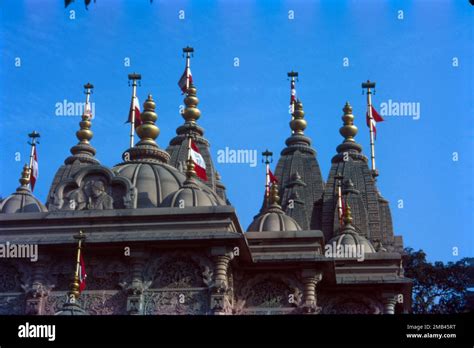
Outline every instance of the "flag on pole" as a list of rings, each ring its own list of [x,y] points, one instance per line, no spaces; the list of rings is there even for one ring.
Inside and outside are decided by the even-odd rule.
[[[131,123],[133,118],[133,111],[135,111],[134,127],[136,128],[142,124],[140,108],[138,98],[137,96],[133,97],[132,98],[128,119],[125,123]]]
[[[186,93],[186,92],[189,87],[189,85],[193,83],[192,74],[190,69],[191,68],[187,66],[181,77],[178,82],[178,86],[179,86],[183,94]]]
[[[371,104],[372,118],[371,120],[369,113],[367,111],[366,118],[367,126],[368,126],[370,130],[371,127],[371,123],[372,125],[372,129],[374,133],[374,137],[376,140],[376,126],[377,122],[381,122],[385,120],[379,115],[379,114],[373,106]]]
[[[31,190],[33,191],[39,174],[38,165],[37,155],[36,146],[33,146],[33,155],[32,164],[30,169],[31,171],[30,176],[30,180]]]
[[[296,99],[296,95],[295,82],[293,79],[291,82],[291,91],[290,104],[292,112],[296,111],[295,110],[295,105],[297,100]]]
[[[193,161],[194,162],[196,175],[203,180],[206,181],[208,180],[206,172],[206,165],[204,160],[198,148],[194,142],[190,139],[190,141],[191,145],[189,150],[190,152],[190,156]]]
[[[269,170],[269,178],[270,184],[278,183],[278,180],[274,175],[270,169]]]
[[[81,252],[80,257],[79,278],[79,291],[82,292],[86,287],[86,280],[87,276],[85,266],[84,260]]]

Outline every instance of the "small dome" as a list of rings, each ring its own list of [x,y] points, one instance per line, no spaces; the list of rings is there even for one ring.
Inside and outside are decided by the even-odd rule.
[[[372,245],[365,237],[358,234],[356,230],[352,224],[352,214],[350,206],[346,204],[343,220],[344,222],[344,226],[341,232],[330,240],[328,244],[336,243],[336,249],[340,246],[343,247],[347,245],[349,246],[362,247],[365,254],[366,253],[375,253],[376,251]]]
[[[374,248],[370,242],[364,237],[356,233],[358,232],[345,230],[344,232],[335,237],[330,240],[328,244],[332,244],[332,243],[336,242],[336,247],[348,245],[352,245],[356,247],[362,247],[365,253],[374,253],[376,252]]]
[[[298,223],[284,212],[279,204],[280,198],[277,183],[273,183],[270,189],[268,207],[263,214],[258,215],[250,225],[248,228],[249,232],[278,231],[297,231],[302,230]]]
[[[21,186],[17,188],[16,192],[11,195],[0,201],[0,213],[10,214],[11,213],[26,213],[43,212],[47,212],[47,208],[33,195],[29,187],[30,179],[30,171],[29,167],[25,164],[23,168],[22,175],[20,179]]]
[[[28,187],[19,187],[17,191],[0,202],[0,213],[6,213],[4,214],[15,213],[24,213],[43,212],[47,212],[46,208],[31,192]]]
[[[273,203],[266,212],[256,217],[256,219],[252,222],[248,228],[248,232],[278,231],[298,231],[302,230],[298,223],[292,218],[285,214],[285,212],[277,205]]]
[[[165,198],[171,194],[179,190],[183,185],[186,177],[175,168],[164,163],[129,162],[117,165],[112,170],[119,176],[128,178],[137,189],[137,199],[136,208],[144,208],[159,207]]]
[[[192,179],[187,179],[182,187],[175,192],[167,196],[162,202],[161,207],[177,207],[181,208],[186,207],[209,206],[225,205],[217,195],[213,192],[206,188],[208,187],[200,184],[199,186],[198,182]]]

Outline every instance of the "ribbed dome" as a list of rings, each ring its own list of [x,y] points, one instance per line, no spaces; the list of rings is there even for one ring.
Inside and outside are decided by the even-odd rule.
[[[4,214],[15,213],[26,213],[43,212],[47,212],[47,208],[33,195],[29,187],[30,179],[30,171],[29,167],[25,164],[23,168],[22,175],[19,181],[20,181],[21,186],[17,188],[16,192],[2,200],[0,203],[0,213],[6,213]]]
[[[285,214],[285,212],[281,209],[279,205],[274,204],[269,207],[266,212],[256,217],[256,219],[252,222],[248,228],[249,232],[277,231],[298,231],[302,229],[297,222],[292,218]]]
[[[116,166],[112,169],[118,176],[128,178],[137,189],[137,199],[136,208],[144,208],[159,207],[163,201],[164,198],[177,191],[182,187],[186,179],[184,175],[175,168],[164,163],[148,163],[133,162],[129,163],[123,163]]]
[[[358,234],[356,230],[352,224],[352,215],[350,206],[346,205],[344,216],[344,226],[341,232],[336,236],[331,239],[328,244],[336,243],[336,248],[347,246],[363,247],[364,253],[375,253],[376,251],[372,245],[365,237]]]
[[[199,183],[193,179],[187,179],[182,187],[175,192],[167,196],[162,202],[161,207],[177,207],[181,208],[186,207],[209,206],[225,205],[218,196],[204,185]]]
[[[336,242],[336,247],[348,245],[352,245],[357,248],[358,246],[363,247],[364,253],[374,253],[376,252],[374,248],[370,242],[364,237],[360,235],[354,231],[346,231],[341,234],[331,239],[328,244],[332,244],[332,243]]]
[[[24,213],[43,212],[47,212],[46,208],[31,192],[29,188],[23,187],[19,187],[17,191],[0,202],[0,213],[6,213],[4,214],[15,213]]]

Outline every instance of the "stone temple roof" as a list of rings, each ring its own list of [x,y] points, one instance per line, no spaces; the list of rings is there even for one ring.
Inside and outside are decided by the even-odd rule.
[[[177,168],[182,172],[185,170],[188,153],[188,140],[190,136],[198,148],[206,164],[206,172],[208,180],[202,182],[219,195],[222,200],[227,201],[225,187],[221,181],[221,179],[214,166],[210,152],[210,145],[208,141],[204,136],[204,129],[198,125],[197,121],[200,117],[201,113],[197,106],[199,102],[197,95],[197,88],[191,83],[184,100],[185,106],[182,116],[186,122],[176,129],[177,135],[170,142],[167,151],[170,155],[170,159],[169,164]]]
[[[278,179],[281,186],[282,207],[288,215],[293,217],[304,230],[310,229],[320,229],[321,224],[319,211],[314,208],[315,203],[319,202],[322,196],[324,189],[324,185],[319,164],[316,158],[316,152],[311,146],[311,139],[304,135],[304,131],[306,124],[302,103],[299,100],[295,108],[293,119],[290,123],[292,134],[286,141],[287,147],[281,151],[281,156],[276,166],[275,175]],[[292,206],[290,200],[294,203]]]
[[[339,224],[336,211],[338,180],[342,181],[343,196],[353,208],[353,217],[355,229],[372,241],[381,241],[386,246],[394,243],[394,239],[392,227],[390,210],[387,202],[380,194],[377,188],[374,173],[369,169],[367,157],[362,154],[362,146],[354,140],[358,130],[354,123],[354,117],[352,113],[352,107],[346,102],[343,118],[344,124],[339,131],[344,138],[344,142],[337,147],[337,154],[333,157],[328,179],[326,185],[323,199],[322,228],[326,239],[332,238],[337,232]],[[336,180],[338,176],[342,177]]]

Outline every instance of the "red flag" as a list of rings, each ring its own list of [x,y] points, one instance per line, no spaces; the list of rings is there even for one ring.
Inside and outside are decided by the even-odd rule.
[[[183,94],[186,93],[186,92],[189,87],[189,85],[193,83],[192,75],[191,71],[189,67],[186,67],[179,81],[178,80],[178,85],[183,93]]]
[[[31,190],[33,191],[39,174],[38,165],[37,155],[36,146],[34,146],[33,149],[33,157],[32,164],[30,170],[31,170],[30,177],[30,182]]]
[[[274,175],[270,169],[269,170],[269,176],[270,184],[277,183],[278,183],[278,180]]]
[[[367,111],[366,118],[367,126],[368,126],[370,130],[371,127],[371,123],[372,125],[372,129],[374,133],[374,137],[376,140],[376,126],[377,122],[381,122],[385,120],[378,114],[378,113],[375,108],[371,105],[372,116],[372,120],[371,120],[368,112]]]
[[[134,127],[136,128],[142,124],[141,118],[140,115],[141,115],[138,97],[134,96],[136,97],[132,97],[128,119],[126,123],[131,123],[133,118],[133,111],[135,111]]]
[[[190,155],[195,165],[195,171],[198,177],[205,181],[207,181],[208,180],[206,172],[206,165],[204,160],[198,148],[195,143],[191,140],[190,139],[191,142]]]
[[[80,257],[79,278],[79,291],[82,292],[86,287],[86,281],[87,275],[86,273],[84,260],[81,252]]]

